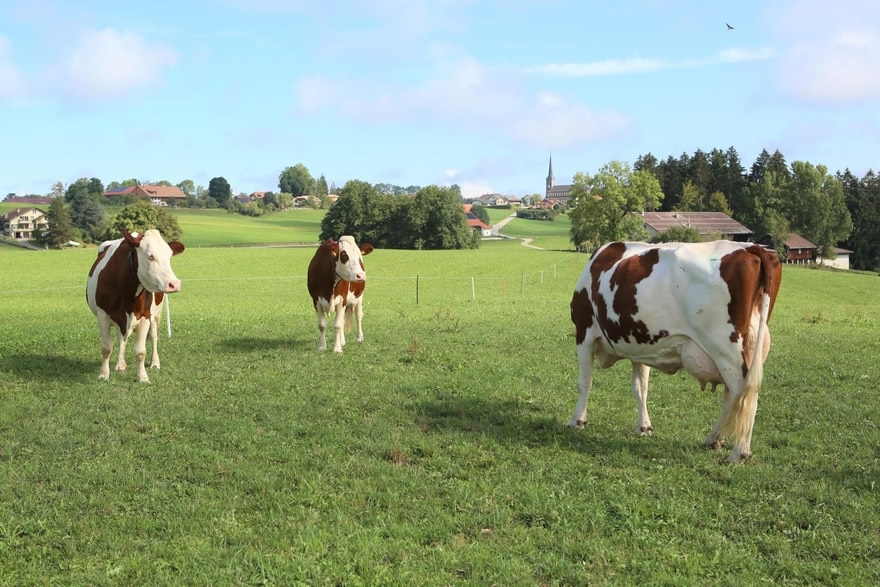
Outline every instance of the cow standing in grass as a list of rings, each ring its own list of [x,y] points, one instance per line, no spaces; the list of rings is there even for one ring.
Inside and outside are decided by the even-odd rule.
[[[335,312],[334,327],[335,337],[334,352],[341,353],[346,342],[344,330],[350,329],[353,317],[357,322],[357,342],[363,342],[364,338],[362,327],[363,307],[363,296],[366,278],[363,256],[372,252],[373,248],[370,244],[358,245],[352,236],[341,236],[338,242],[328,239],[319,246],[308,267],[307,285],[316,312],[319,332],[318,351],[326,350],[326,338],[327,316]]]
[[[720,241],[694,244],[670,243],[655,245],[619,241],[602,246],[590,260],[577,283],[571,303],[571,318],[574,324],[579,365],[579,400],[569,425],[581,428],[585,423],[588,398],[592,384],[594,357],[603,369],[624,358],[632,362],[632,391],[638,406],[637,434],[649,435],[654,431],[647,411],[648,371],[652,366],[670,374],[684,368],[699,381],[703,390],[707,384],[724,384],[722,415],[703,444],[718,449],[728,432],[736,436],[729,462],[745,461],[751,455],[750,445],[764,365],[770,346],[769,320],[781,281],[781,265],[776,255],[754,244]]]
[[[158,320],[164,295],[180,291],[181,283],[172,270],[170,263],[172,256],[183,252],[185,246],[178,242],[165,243],[158,230],[147,230],[144,234],[130,233],[123,228],[123,238],[105,242],[98,248],[98,256],[89,273],[86,292],[88,305],[97,318],[101,336],[103,361],[99,373],[99,379],[109,380],[109,359],[113,346],[112,327],[116,326],[121,348],[115,370],[122,371],[127,367],[124,355],[127,341],[132,332],[136,332],[135,349],[137,364],[137,377],[139,382],[150,382],[145,368],[146,340],[149,333],[153,341],[153,353],[151,367],[159,368],[159,361],[156,347]]]

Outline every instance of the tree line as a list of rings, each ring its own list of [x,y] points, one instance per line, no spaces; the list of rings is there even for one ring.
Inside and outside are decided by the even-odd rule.
[[[231,212],[256,215],[288,207],[293,199],[292,194],[305,195],[310,206],[329,208],[322,222],[320,240],[350,234],[360,241],[368,242],[378,247],[414,249],[454,249],[479,247],[479,238],[469,227],[461,206],[461,193],[459,187],[417,186],[400,187],[389,184],[371,184],[358,180],[349,180],[339,192],[337,202],[331,206],[328,191],[337,187],[328,185],[323,175],[315,180],[302,163],[284,169],[279,176],[279,193],[267,192],[264,197],[244,204],[234,198],[228,181],[222,177],[212,178],[207,189],[195,186],[190,179],[176,185],[186,194],[186,201],[178,203],[171,199],[171,204],[199,208],[223,208]],[[60,181],[52,186],[46,230],[35,234],[38,244],[60,247],[69,241],[99,242],[120,237],[123,227],[130,231],[157,227],[167,240],[180,240],[182,234],[176,218],[165,209],[132,195],[106,196],[107,191],[141,184],[135,180],[112,182],[106,186],[97,178],[81,178],[65,188]],[[122,210],[111,218],[107,217],[106,206],[122,206]],[[173,185],[166,180],[153,185]]]
[[[701,151],[660,160],[651,154],[639,156],[632,166],[616,161],[608,163],[592,175],[581,173],[575,175],[569,212],[572,223],[571,238],[576,247],[589,249],[611,240],[646,237],[642,224],[634,214],[644,211],[716,211],[726,213],[752,230],[757,238],[768,237],[779,249],[792,231],[817,244],[820,255],[832,257],[835,245],[852,250],[851,267],[861,269],[880,270],[880,178],[870,169],[861,180],[847,170],[831,174],[825,166],[802,161],[787,163],[781,152],[762,151],[748,170],[743,166],[735,149],[731,147],[724,151],[714,149],[708,153]]]

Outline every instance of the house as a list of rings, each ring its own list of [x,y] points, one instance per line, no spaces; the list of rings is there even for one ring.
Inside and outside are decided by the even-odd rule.
[[[557,184],[553,174],[552,161],[552,154],[549,163],[548,175],[546,179],[545,190],[544,206],[550,207],[557,205],[567,207],[571,197],[572,184]]]
[[[790,233],[784,244],[785,254],[785,262],[791,264],[807,264],[813,262],[816,256],[817,246],[798,234],[794,233]]]
[[[834,247],[835,257],[834,259],[820,257],[816,258],[818,263],[831,267],[848,270],[850,269],[850,255],[854,252],[849,250],[837,247]]]
[[[38,228],[47,226],[47,220],[45,212],[37,208],[31,207],[18,208],[0,216],[0,234],[17,239],[30,239],[34,237],[34,233]]]
[[[115,188],[105,191],[104,195],[107,197],[114,197],[128,195],[133,195],[138,198],[147,199],[153,204],[159,206],[168,206],[172,200],[185,201],[187,196],[181,189],[175,186],[155,185],[146,184],[142,185]]]
[[[474,200],[474,203],[478,203],[484,206],[504,206],[509,204],[509,197],[494,193],[492,194],[484,194]]]
[[[481,237],[485,238],[492,236],[492,230],[490,226],[478,218],[472,211],[472,204],[463,204],[462,207],[466,217],[468,226],[473,230],[480,233]]]
[[[679,226],[697,229],[701,237],[707,237],[719,235],[723,238],[740,242],[746,242],[753,236],[753,232],[724,213],[718,212],[643,212],[638,214],[651,238],[673,227]]]

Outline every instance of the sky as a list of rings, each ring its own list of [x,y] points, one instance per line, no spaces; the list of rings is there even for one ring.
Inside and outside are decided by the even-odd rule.
[[[513,195],[543,194],[550,154],[557,183],[570,183],[576,172],[593,174],[613,159],[631,164],[649,152],[659,159],[734,147],[747,170],[763,149],[780,151],[789,163],[799,160],[862,176],[870,169],[880,171],[880,8],[877,0],[779,0],[742,2],[710,0],[321,0],[189,0],[133,2],[110,0],[3,0],[0,7],[0,194],[47,194],[54,183],[96,177],[105,183],[135,178],[142,182],[191,180],[205,188],[213,177],[225,177],[235,192],[278,191],[278,175],[298,162],[340,189],[350,179],[398,185],[459,185],[465,198],[494,193]]]

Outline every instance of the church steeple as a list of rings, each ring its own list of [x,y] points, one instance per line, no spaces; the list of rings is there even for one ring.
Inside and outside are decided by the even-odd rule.
[[[552,161],[552,151],[550,155],[549,164],[548,175],[546,179],[546,188],[547,194],[555,185],[555,177],[553,176]]]

